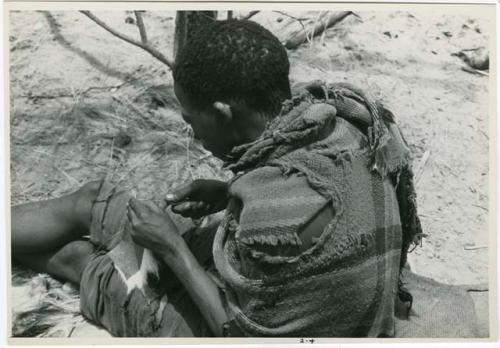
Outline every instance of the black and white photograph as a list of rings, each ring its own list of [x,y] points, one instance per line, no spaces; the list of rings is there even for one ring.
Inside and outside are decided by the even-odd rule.
[[[69,345],[90,338],[94,344],[116,338],[293,338],[295,343],[311,344],[327,338],[462,339],[496,339],[496,231],[494,198],[495,116],[495,5],[422,5],[402,9],[335,6],[267,6],[183,9],[171,3],[163,9],[116,4],[117,8],[27,9],[9,8],[6,12],[9,83],[8,148],[9,205],[8,262],[9,339],[41,338],[35,342],[64,337]]]

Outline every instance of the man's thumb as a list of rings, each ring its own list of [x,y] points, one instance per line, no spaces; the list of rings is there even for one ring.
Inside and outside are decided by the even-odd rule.
[[[188,184],[183,185],[176,188],[171,192],[166,195],[166,201],[170,203],[174,203],[183,201],[189,198],[189,197],[192,192],[192,183],[188,183]]]

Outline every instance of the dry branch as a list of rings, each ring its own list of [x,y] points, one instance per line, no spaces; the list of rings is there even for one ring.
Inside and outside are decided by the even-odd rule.
[[[125,83],[115,85],[107,86],[92,86],[87,88],[83,90],[77,90],[72,93],[66,93],[67,89],[60,89],[56,91],[51,94],[45,94],[37,95],[29,93],[25,95],[16,96],[21,98],[36,99],[48,99],[67,98],[71,98],[77,95],[85,95],[90,92],[96,90],[116,90],[121,88]]]
[[[488,292],[489,290],[489,288],[488,283],[485,283],[481,284],[477,284],[466,286],[463,285],[460,287],[465,288],[466,288],[467,292]]]
[[[277,11],[272,11],[274,12],[285,16],[300,22],[307,20],[309,20],[309,18],[307,17],[296,17],[285,12],[276,10]]]
[[[415,170],[415,182],[417,183],[419,182],[421,178],[426,164],[430,156],[430,151],[428,150],[426,150],[419,163],[417,168]]]
[[[323,33],[327,29],[332,26],[341,21],[345,18],[350,15],[356,15],[351,11],[343,11],[334,13],[324,20],[320,21],[313,26],[311,30],[303,30],[293,34],[286,40],[285,45],[286,49],[295,49],[308,39],[308,37],[312,38]]]
[[[261,11],[250,11],[247,15],[240,17],[239,20],[247,20],[249,19]]]
[[[476,69],[466,66],[461,67],[462,70],[473,74],[476,74],[484,76],[489,76],[489,73]]]
[[[486,245],[467,245],[463,247],[465,251],[466,250],[474,250],[488,248],[488,246]]]
[[[118,32],[110,27],[89,11],[79,11],[85,15],[97,24],[110,33],[115,36],[123,40],[144,50],[163,63],[172,69],[173,67],[173,62],[169,59],[164,56],[161,52],[147,44],[138,41],[123,34]]]
[[[147,35],[144,23],[142,17],[142,13],[139,11],[134,11],[134,12],[136,19],[137,26],[138,26],[141,39],[142,43],[145,44],[148,42]]]

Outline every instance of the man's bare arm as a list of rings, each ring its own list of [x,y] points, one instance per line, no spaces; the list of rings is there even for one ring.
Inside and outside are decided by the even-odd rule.
[[[177,227],[166,213],[152,202],[142,202],[136,199],[131,199],[129,203],[128,218],[132,225],[131,236],[136,243],[152,251],[161,257],[166,264],[172,269],[192,298],[215,335],[222,336],[222,326],[227,320],[222,300],[222,295],[217,286],[200,265],[179,233]]]
[[[222,300],[223,295],[218,287],[208,275],[206,271],[202,268],[182,239],[182,245],[179,246],[178,252],[174,255],[167,255],[163,256],[163,260],[169,265],[186,289],[199,309],[214,334],[219,337],[223,335],[222,330],[223,324],[228,320]]]

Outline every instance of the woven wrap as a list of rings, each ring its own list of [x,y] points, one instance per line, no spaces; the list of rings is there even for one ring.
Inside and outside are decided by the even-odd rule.
[[[395,125],[379,117],[381,107],[358,90],[344,85],[327,86],[315,83],[284,105],[282,114],[272,122],[258,140],[234,149],[227,166],[236,173],[241,173],[232,184],[233,192],[256,192],[262,206],[275,207],[268,213],[252,214],[245,207],[252,207],[252,194],[242,195],[241,209],[231,202],[214,242],[214,255],[216,267],[227,286],[226,293],[231,320],[226,327],[226,333],[231,336],[313,336],[317,337],[394,336],[394,303],[403,246],[398,198],[389,174],[400,174],[408,165],[408,149]],[[297,174],[307,179],[307,184],[330,204],[335,214],[315,244],[298,255],[288,256],[267,253],[255,247],[256,243],[283,246],[298,242],[297,230],[282,223],[279,228],[270,230],[268,221],[302,221],[301,211],[293,210],[294,220],[287,209],[278,209],[281,203],[292,200],[295,191],[285,184],[287,178]],[[269,176],[271,168],[279,168],[282,177]],[[247,272],[248,264],[258,269],[257,273]],[[263,188],[264,183],[275,188],[272,192]],[[322,99],[318,98],[318,90],[324,92]],[[367,136],[358,130],[365,127]]]

